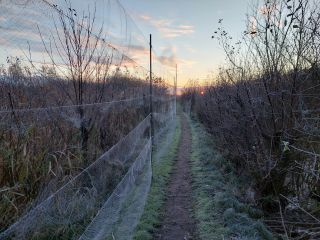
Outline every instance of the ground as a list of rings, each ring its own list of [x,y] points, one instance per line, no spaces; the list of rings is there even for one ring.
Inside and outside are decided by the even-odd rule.
[[[195,239],[195,222],[192,216],[191,209],[192,211],[192,184],[191,165],[190,167],[192,145],[191,130],[187,118],[184,114],[181,114],[181,137],[175,164],[172,174],[170,178],[166,196],[164,217],[159,230],[154,234],[154,239],[164,240],[167,239]]]
[[[262,221],[263,216],[262,212],[251,205],[243,202],[242,190],[247,188],[248,181],[246,177],[236,175],[232,166],[215,148],[214,139],[199,122],[195,116],[188,116],[180,110],[177,117],[177,126],[172,138],[166,138],[156,146],[155,154],[159,149],[163,149],[163,155],[153,162],[153,179],[144,212],[136,229],[133,239],[138,240],[164,239],[173,240],[189,240],[193,239],[214,240],[229,239],[238,240],[273,240],[272,235],[264,225]]]

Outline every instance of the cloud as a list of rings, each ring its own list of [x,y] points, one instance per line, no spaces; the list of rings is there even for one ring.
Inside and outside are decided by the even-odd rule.
[[[129,45],[129,55],[133,57],[134,58],[143,56],[147,56],[149,53],[149,48],[145,47],[146,46],[136,45]]]
[[[175,56],[162,56],[158,57],[158,59],[160,62],[161,63],[164,65],[170,66],[171,67],[175,67],[177,63],[177,60]]]
[[[181,28],[181,26],[179,26],[174,28],[166,27],[160,27],[158,28],[161,33],[162,33],[164,37],[169,38],[174,38],[179,37],[185,35],[194,33],[193,27],[192,29],[189,29]]]
[[[143,15],[138,15],[138,18],[143,21],[146,22],[157,29],[165,38],[174,38],[179,37],[185,35],[189,35],[194,33],[194,26],[191,25],[177,24],[176,21],[169,19],[155,19],[148,15],[147,15],[141,14]]]
[[[22,7],[16,3],[9,3],[3,5],[4,10],[2,16],[0,16],[0,30],[3,34],[0,34],[0,39],[1,47],[6,48],[6,52],[10,55],[19,53],[19,55],[24,55],[29,49],[33,52],[43,52],[44,48],[40,36],[38,27],[42,29],[45,36],[49,28],[45,23],[46,19],[44,18],[42,13],[37,11],[30,7],[34,3],[30,3],[29,7],[22,10]]]
[[[161,64],[172,67],[175,67],[178,62],[176,54],[177,50],[176,47],[170,46],[163,48],[163,50],[161,56],[158,56],[157,59]]]
[[[172,46],[167,46],[169,47],[164,48],[162,53],[161,56],[158,56],[157,59],[161,64],[171,67],[175,67],[176,65],[177,64],[181,66],[190,66],[196,63],[195,61],[191,61],[186,59],[177,58],[177,48]]]
[[[144,14],[140,15],[139,14],[139,18],[144,21],[147,21],[151,20],[151,17],[147,15],[142,15]]]
[[[145,67],[148,65],[149,53],[149,48],[146,47],[141,45],[130,45],[128,46],[127,46],[129,50],[128,51],[126,54],[129,58],[125,60],[125,64],[132,67],[137,67],[141,64],[144,68]]]
[[[129,49],[127,53],[128,58],[122,56],[118,56],[118,58],[115,58],[114,61],[116,63],[121,63],[121,65],[126,67],[130,69],[141,69],[143,72],[149,68],[149,48],[145,46],[141,45],[135,45],[125,46],[121,47],[121,45],[116,45],[117,49],[121,49],[124,47]],[[177,48],[173,46],[162,47],[161,55],[155,56],[155,63],[154,61],[155,66],[159,66],[158,64],[172,68],[176,67],[176,63],[179,67],[189,67],[195,64],[195,61],[179,58],[177,56]]]
[[[193,30],[194,27],[190,25],[180,25],[180,28],[186,30]]]
[[[117,49],[114,53],[114,60],[117,61],[124,63],[124,62],[128,64],[129,65],[135,65],[140,64],[145,65],[148,63],[149,55],[149,48],[145,46],[136,44],[138,45],[133,44],[127,45],[119,43],[112,43],[112,46],[116,49]]]

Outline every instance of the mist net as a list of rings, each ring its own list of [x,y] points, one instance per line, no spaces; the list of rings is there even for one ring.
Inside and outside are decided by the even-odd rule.
[[[171,68],[162,64],[157,56],[153,53],[153,92],[150,96],[149,67],[149,44],[145,37],[120,3],[116,0],[0,0],[0,189],[0,239],[130,239],[143,211],[151,183],[152,170],[151,163],[152,149],[160,148],[159,139],[164,136],[172,138],[175,124],[176,106],[174,79]],[[151,113],[151,102],[154,109]]]

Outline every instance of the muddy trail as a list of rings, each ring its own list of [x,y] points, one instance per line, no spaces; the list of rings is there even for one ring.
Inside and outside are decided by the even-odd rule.
[[[164,211],[164,215],[161,226],[154,236],[154,239],[161,240],[175,240],[173,239],[182,240],[195,239],[195,222],[192,216],[192,179],[190,162],[191,160],[191,151],[192,147],[191,130],[187,118],[184,114],[180,113],[181,121],[181,137],[177,157],[173,171],[171,175],[166,195],[166,199]]]

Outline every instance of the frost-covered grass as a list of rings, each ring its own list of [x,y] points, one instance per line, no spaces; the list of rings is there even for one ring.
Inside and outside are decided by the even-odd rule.
[[[197,225],[198,235],[200,239],[208,239],[212,240],[217,239],[253,239],[273,239],[272,234],[266,228],[261,221],[262,216],[262,212],[249,205],[239,201],[239,191],[243,186],[245,180],[235,176],[230,165],[218,152],[214,150],[214,144],[211,136],[207,133],[202,125],[194,118],[189,120],[192,127],[192,138],[193,142],[192,151],[192,165],[193,183],[194,205],[194,212]]]
[[[177,123],[173,140],[167,152],[161,156],[159,160],[153,163],[153,175],[152,184],[144,211],[144,212],[136,229],[134,234],[133,239],[140,240],[148,240],[153,238],[153,234],[155,229],[159,227],[161,223],[161,219],[163,211],[165,199],[165,193],[167,186],[168,181],[173,167],[174,161],[176,157],[181,133],[180,120],[178,116]],[[164,142],[168,139],[164,138],[162,143],[165,145]],[[159,148],[156,152],[161,150]],[[161,143],[158,145],[161,147]],[[154,156],[157,154],[155,152]]]

